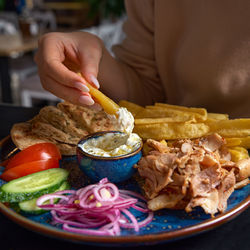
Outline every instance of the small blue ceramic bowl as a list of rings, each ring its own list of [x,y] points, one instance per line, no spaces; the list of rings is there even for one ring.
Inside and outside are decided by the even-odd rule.
[[[110,182],[116,183],[124,181],[130,178],[134,174],[136,170],[133,166],[139,161],[142,156],[142,148],[143,144],[141,140],[138,146],[135,150],[127,154],[116,156],[108,156],[108,157],[92,155],[84,151],[80,146],[86,142],[91,139],[97,139],[107,133],[123,133],[118,131],[101,131],[103,132],[98,132],[87,136],[80,140],[77,147],[77,158],[80,169],[84,172],[86,176],[90,178],[91,181],[96,182],[104,178],[108,178]]]

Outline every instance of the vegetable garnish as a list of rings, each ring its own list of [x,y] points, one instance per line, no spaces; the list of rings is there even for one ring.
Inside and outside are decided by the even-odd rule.
[[[69,190],[59,191],[52,194],[46,194],[37,199],[37,206],[45,210],[50,210],[52,215],[52,224],[62,224],[62,229],[71,232],[83,234],[104,236],[107,235],[111,236],[120,235],[121,228],[131,228],[138,232],[140,228],[145,226],[153,220],[153,212],[148,209],[144,197],[132,191],[124,190],[119,190],[115,184],[109,182],[107,178],[104,178],[96,184],[89,185],[78,190]],[[136,217],[132,214],[131,209],[147,214],[147,217],[139,222],[137,221]],[[53,199],[61,199],[57,204],[53,204]],[[43,204],[49,201],[49,204]]]
[[[24,176],[28,175],[45,170],[53,168],[59,168],[59,160],[57,159],[52,158],[44,160],[39,160],[25,163],[18,165],[9,169],[6,169],[0,176],[0,178],[6,181],[10,181]]]
[[[59,168],[59,161],[62,157],[59,150],[55,144],[48,142],[44,143],[40,143],[34,144],[28,147],[17,153],[9,159],[7,163],[6,162],[6,167],[2,174],[0,178],[6,181],[10,181],[21,177],[41,171],[52,168]]]
[[[28,162],[36,161],[40,160],[44,160],[52,158],[60,160],[62,158],[59,150],[55,144],[48,142],[44,142],[46,143],[40,143],[34,144],[24,149],[13,156],[10,159],[7,164],[6,169],[9,169]]]
[[[63,182],[67,181],[69,173],[68,171],[62,168],[52,168],[45,170],[41,171],[21,177],[10,181],[4,184],[0,188],[0,202],[5,202],[12,203],[25,201],[40,197],[42,195],[55,192],[60,188]]]

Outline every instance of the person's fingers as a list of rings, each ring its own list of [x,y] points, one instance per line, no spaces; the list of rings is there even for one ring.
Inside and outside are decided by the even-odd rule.
[[[89,93],[89,88],[85,85],[87,81],[97,88],[100,87],[97,77],[100,62],[102,54],[102,46],[98,39],[93,36],[89,36],[89,34],[79,33],[72,33],[68,35],[57,33],[53,33],[44,36],[39,42],[38,52],[35,57],[35,60],[37,64],[40,77],[43,87],[60,98],[71,102],[77,104],[92,105],[94,102]],[[82,76],[77,73],[77,72],[81,72]]]
[[[83,49],[79,50],[79,59],[81,67],[81,72],[85,79],[90,83],[97,88],[101,87],[100,86],[99,81],[98,83],[97,77],[99,69],[99,65],[101,58],[102,54],[102,50],[100,46],[96,45],[95,47],[93,46],[89,49]]]
[[[93,99],[92,99],[88,93],[82,93],[84,94],[80,96],[78,100],[78,103],[85,105],[88,105],[89,106],[94,104],[95,103]]]
[[[84,84],[82,77],[81,77],[76,73],[72,71],[63,64],[63,62],[65,59],[65,49],[64,44],[59,43],[52,40],[48,38],[46,42],[41,43],[41,47],[36,56],[35,55],[35,60],[39,66],[39,70],[41,73],[41,75],[45,74],[61,83],[61,84],[69,86],[69,87],[76,82],[83,82]],[[73,53],[67,53],[71,55],[71,59],[72,61],[77,60],[73,57]]]
[[[85,84],[85,82],[83,78],[75,72],[74,72],[70,70],[63,64],[59,61],[55,59],[53,60],[51,60],[49,64],[45,65],[51,69],[47,70],[46,71],[48,75],[48,76],[54,79],[62,84],[66,86],[71,87],[76,83],[78,82],[79,83]]]
[[[74,87],[83,92],[89,92],[89,88],[84,84],[81,82],[76,82],[71,86]]]
[[[85,92],[83,92],[75,88],[66,86],[60,83],[49,77],[43,78],[42,76],[41,80],[42,86],[43,84],[44,89],[48,91],[62,99],[70,102],[77,105],[81,104],[84,105],[92,105],[94,104],[94,100],[91,97],[89,93]]]
[[[91,107],[93,109],[97,111],[101,111],[103,109],[101,105],[100,104],[95,102]]]

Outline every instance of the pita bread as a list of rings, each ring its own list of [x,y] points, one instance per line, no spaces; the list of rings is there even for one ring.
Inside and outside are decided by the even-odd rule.
[[[36,143],[49,142],[53,143],[57,145],[62,155],[75,155],[76,153],[76,147],[75,145],[71,145],[64,143],[58,142],[55,140],[51,138],[47,138],[40,135],[35,134],[32,130],[32,125],[30,121],[27,122],[19,123],[13,125],[10,135],[13,142],[16,146],[18,149],[22,150],[29,146],[36,144]]]
[[[88,134],[88,132],[84,126],[78,127],[77,126],[76,122],[70,118],[67,114],[58,108],[54,106],[46,106],[40,110],[39,114],[37,117],[39,121],[50,124],[54,127],[72,136],[73,137],[82,137]]]
[[[79,127],[85,127],[86,129],[89,133],[93,133],[101,131],[106,131],[115,130],[117,125],[117,124],[114,123],[114,119],[112,119],[103,111],[105,110],[97,110],[92,108],[81,106],[77,106],[72,104],[68,102],[62,102],[57,105],[58,108],[64,112],[68,114],[69,117],[75,121]]]
[[[40,137],[47,138],[52,138],[57,141],[63,143],[71,144],[76,145],[79,141],[80,138],[78,137],[74,137],[69,134],[67,134],[61,130],[60,130],[56,128],[52,125],[47,123],[37,121],[37,122],[32,123],[32,132]]]
[[[37,135],[33,134],[31,130],[31,126],[32,126],[30,121],[27,122],[19,123],[13,125],[11,130],[10,132],[13,143],[21,150],[31,145],[38,143],[44,142],[48,142],[51,141],[45,138],[39,137]]]
[[[57,145],[62,155],[76,155],[76,147],[79,140],[90,133],[92,133],[100,131],[115,130],[116,124],[114,124],[114,120],[109,117],[103,110],[98,110],[88,107],[77,106],[67,102],[61,102],[57,107],[53,106],[46,106],[41,109],[38,115],[37,115],[31,120],[26,122],[14,124],[10,132],[12,140],[17,147],[22,150],[23,149],[34,144],[44,142],[51,142]]]

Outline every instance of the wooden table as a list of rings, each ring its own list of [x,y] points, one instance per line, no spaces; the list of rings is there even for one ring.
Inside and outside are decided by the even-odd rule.
[[[10,70],[9,61],[10,58],[16,58],[22,55],[27,52],[34,51],[37,47],[37,45],[38,37],[26,38],[22,38],[22,36],[18,34],[19,35],[0,35],[0,78],[1,86],[2,98],[2,102],[8,103],[12,103],[13,101],[12,97],[11,84]]]

